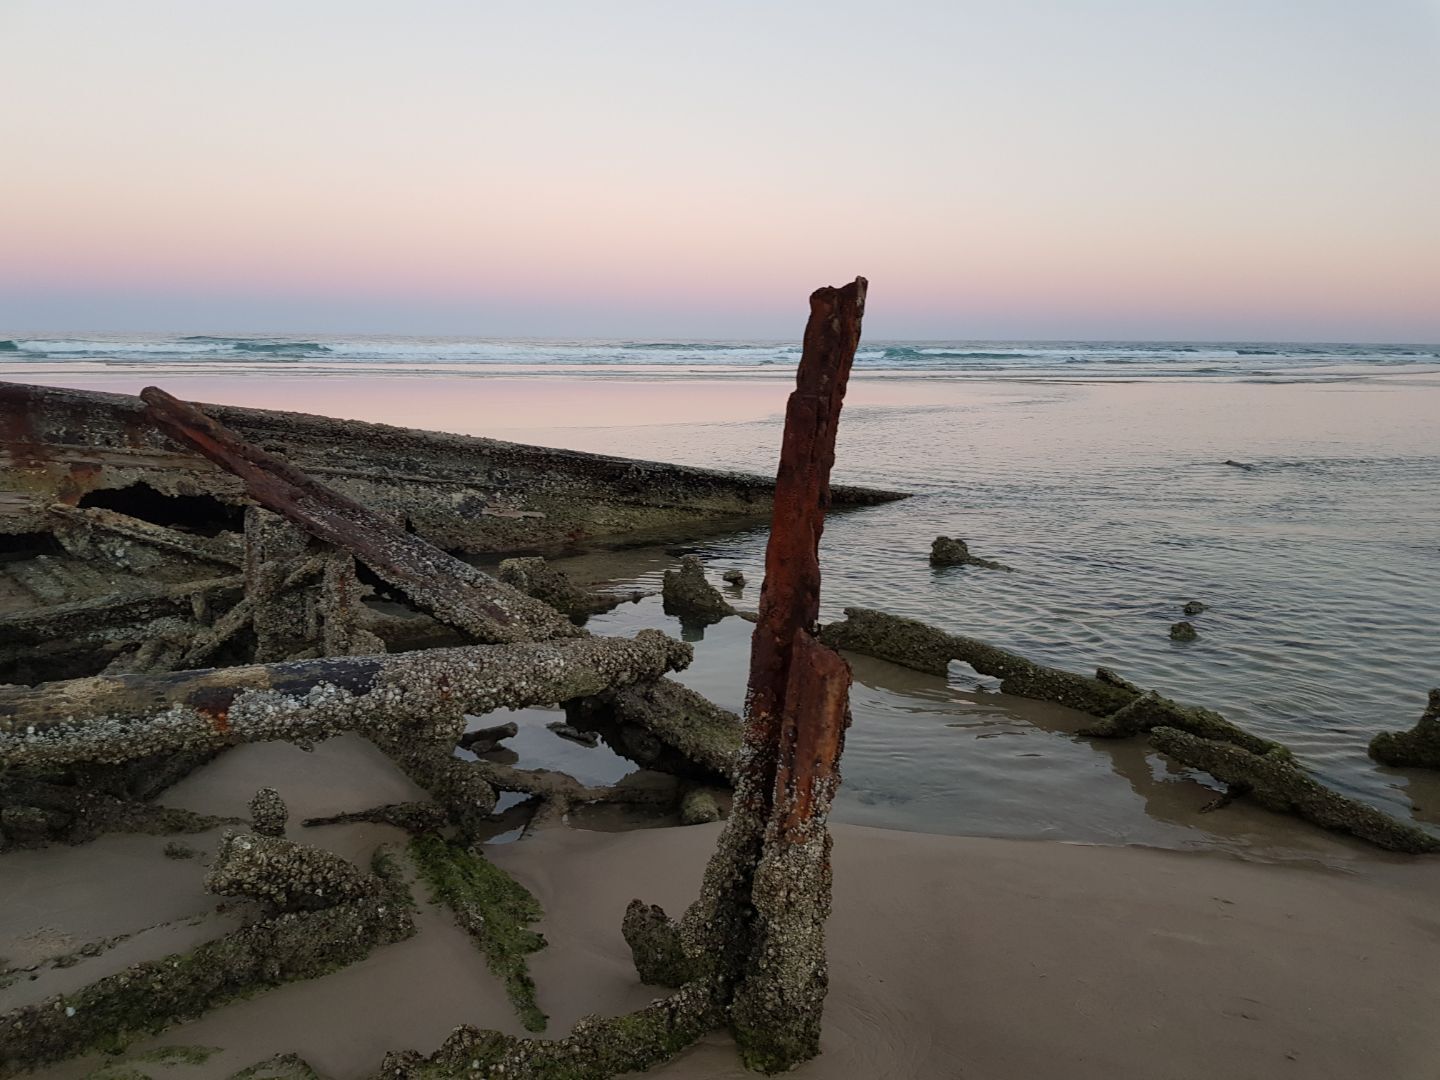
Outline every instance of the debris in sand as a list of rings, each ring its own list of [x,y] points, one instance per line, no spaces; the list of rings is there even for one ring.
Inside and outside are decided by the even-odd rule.
[[[682,824],[687,825],[710,823],[720,819],[721,812],[714,793],[701,787],[689,790],[681,801],[680,816]]]
[[[283,837],[288,819],[288,808],[277,791],[269,787],[261,787],[248,803],[252,830],[259,835],[274,837]]]

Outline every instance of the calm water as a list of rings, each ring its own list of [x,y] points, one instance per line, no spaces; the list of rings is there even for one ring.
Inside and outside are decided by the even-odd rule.
[[[1206,705],[1288,745],[1325,780],[1398,814],[1440,824],[1440,779],[1375,766],[1363,749],[1375,730],[1411,726],[1440,675],[1436,596],[1440,593],[1440,375],[1426,347],[1230,347],[1130,346],[1066,344],[1036,358],[907,360],[878,345],[857,371],[842,422],[836,479],[914,491],[912,500],[833,517],[823,543],[827,618],[849,603],[883,607],[1080,671],[1102,664],[1183,700]],[[551,343],[549,368],[455,358],[456,342],[431,343],[448,370],[429,353],[338,362],[338,350],[281,361],[210,355],[66,358],[16,338],[47,357],[0,355],[0,377],[130,392],[151,381],[192,399],[283,407],[762,473],[774,470],[790,360],[764,344],[747,361],[680,358],[674,342],[659,364],[637,364],[633,342],[615,361],[581,362]],[[1074,717],[861,659],[839,817],[864,823],[951,832],[1238,849],[1345,859],[1360,849],[1240,804],[1200,817],[1213,793],[1134,743],[1098,744],[1072,736]],[[686,680],[732,708],[742,696],[748,625],[731,619],[706,631]],[[581,557],[572,570],[590,580],[653,586],[673,557],[655,551]],[[706,540],[698,548],[715,569],[740,567],[752,581],[739,604],[753,606],[761,574],[764,531]],[[925,556],[937,532],[967,537],[974,551],[1016,568],[1009,574],[966,568],[932,571]],[[649,600],[594,621],[604,633],[675,625]],[[1173,644],[1166,633],[1189,598],[1206,602],[1196,643]],[[1041,352],[1014,344],[1003,348],[932,347],[946,352]]]

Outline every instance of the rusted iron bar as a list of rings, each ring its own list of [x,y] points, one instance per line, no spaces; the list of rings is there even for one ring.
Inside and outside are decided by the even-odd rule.
[[[862,278],[845,287],[814,292],[795,389],[789,398],[757,626],[753,635],[744,742],[736,767],[736,791],[731,816],[707,868],[700,895],[677,926],[636,900],[627,916],[627,934],[643,977],[658,971],[645,957],[683,955],[683,963],[663,965],[667,979],[714,980],[727,1004],[732,1031],[747,1066],[769,1073],[784,1071],[819,1053],[820,1020],[828,981],[822,929],[830,907],[830,840],[825,821],[839,780],[838,766],[848,714],[849,668],[842,659],[815,638],[821,585],[818,548],[828,506],[838,420],[861,327],[867,282]]]
[[[250,444],[194,407],[153,386],[141,391],[148,417],[165,433],[241,479],[249,496],[262,506],[289,519],[316,538],[350,552],[388,584],[402,591],[419,609],[483,642],[512,642],[578,636],[581,631],[553,609],[492,578],[351,499],[322,484],[294,466]]]

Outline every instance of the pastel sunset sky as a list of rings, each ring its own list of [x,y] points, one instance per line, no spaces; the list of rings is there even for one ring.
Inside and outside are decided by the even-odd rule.
[[[790,336],[807,292],[864,273],[872,281],[871,338],[1146,338],[1440,342],[1440,3],[1435,0],[805,0],[744,2],[390,0],[0,0],[0,330],[351,331],[487,335]]]

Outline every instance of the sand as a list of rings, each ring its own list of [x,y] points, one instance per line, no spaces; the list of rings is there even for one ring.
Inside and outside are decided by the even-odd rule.
[[[1020,841],[958,838],[839,826],[835,832],[835,908],[829,931],[832,978],[822,1055],[791,1075],[826,1080],[959,1077],[1028,1080],[1039,1077],[1175,1080],[1280,1076],[1433,1080],[1440,1043],[1432,1016],[1440,985],[1439,864],[1419,863],[1380,882],[1318,869],[1248,863],[1224,856]],[[546,907],[551,948],[534,963],[545,1006],[558,1026],[608,1001],[635,1002],[627,954],[616,928],[618,914],[633,894],[677,912],[692,897],[718,825],[594,836],[555,832],[508,848],[497,859],[536,892]],[[716,1036],[651,1076],[708,1080],[745,1076],[725,1038]]]
[[[1440,981],[1440,863],[1378,861],[1369,875],[1301,865],[1252,863],[1224,855],[938,836],[837,825],[835,914],[829,926],[832,977],[822,1056],[794,1071],[798,1079],[1103,1077],[1107,1080],[1366,1077],[1433,1080],[1440,1042],[1432,1017]],[[233,1004],[132,1047],[131,1056],[162,1045],[221,1047],[208,1063],[164,1068],[166,1078],[219,1078],[277,1051],[296,1051],[333,1080],[369,1075],[388,1048],[432,1049],[460,1022],[523,1033],[499,985],[443,910],[422,904],[419,934],[333,975]],[[624,906],[635,895],[679,913],[693,897],[720,825],[602,833],[556,828],[488,852],[541,899],[548,946],[531,961],[554,1035],[588,1012],[619,1012],[641,1006],[663,991],[638,985],[618,926]],[[156,838],[107,837],[85,848],[7,856],[5,915],[29,917],[46,898],[79,893],[64,881],[64,865],[107,868],[85,903],[47,913],[58,934],[113,932],[118,912],[140,920],[146,902],[164,901],[169,917],[198,914],[208,906],[191,890],[153,875],[199,876],[199,866],[161,859]],[[707,1080],[745,1076],[726,1037],[716,1034],[651,1076]],[[353,854],[397,835],[377,827],[332,827],[303,833]],[[355,745],[301,756],[320,789],[338,769],[367,769]],[[109,953],[46,977],[84,983],[116,965]],[[95,1057],[42,1071],[48,1077],[83,1077],[106,1061]],[[0,993],[0,1006],[35,994],[24,982]],[[77,926],[110,909],[105,925]],[[44,866],[44,882],[25,872]]]

